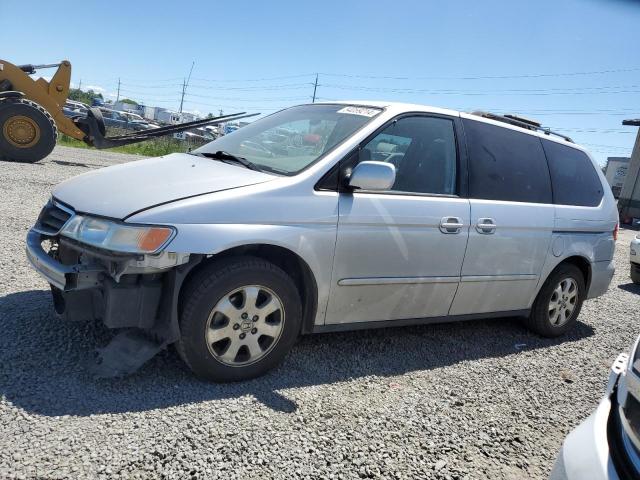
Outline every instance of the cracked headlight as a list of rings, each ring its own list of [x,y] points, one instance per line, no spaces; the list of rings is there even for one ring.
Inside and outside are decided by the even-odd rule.
[[[131,225],[101,218],[80,215],[76,215],[68,222],[60,233],[64,236],[92,246],[112,251],[131,253],[155,253],[165,246],[175,233],[174,228],[163,226]]]

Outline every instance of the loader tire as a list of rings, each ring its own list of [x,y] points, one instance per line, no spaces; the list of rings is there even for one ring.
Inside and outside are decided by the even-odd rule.
[[[48,156],[52,151],[56,144],[58,133],[55,121],[48,111],[37,103],[23,98],[8,98],[0,100],[0,159],[19,162],[34,163]]]

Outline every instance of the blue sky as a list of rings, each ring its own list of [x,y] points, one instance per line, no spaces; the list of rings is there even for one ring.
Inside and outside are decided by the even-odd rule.
[[[640,2],[617,0],[466,1],[440,2],[423,0],[306,2],[285,0],[232,2],[188,1],[181,2],[157,1],[62,2],[0,0],[0,41],[3,58],[14,63],[46,63],[68,58],[73,64],[73,82],[101,89],[107,97],[115,94],[120,77],[121,95],[154,105],[178,109],[182,80],[195,60],[193,76],[187,92],[185,110],[203,112],[248,110],[266,113],[286,106],[310,101],[316,72],[319,76],[318,98],[322,100],[347,99],[376,99],[414,102],[465,110],[489,110],[501,113],[514,112],[529,116],[563,132],[590,148],[601,163],[609,156],[630,155],[636,129],[620,125],[623,118],[640,118],[640,48],[638,44]]]

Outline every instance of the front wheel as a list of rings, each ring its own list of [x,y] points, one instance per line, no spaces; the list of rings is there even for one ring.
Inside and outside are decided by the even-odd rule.
[[[300,330],[302,312],[301,303],[297,288],[291,278],[277,266],[261,259],[252,257],[241,257],[221,260],[211,263],[189,280],[183,295],[180,322],[181,337],[177,344],[178,351],[185,362],[199,377],[218,382],[246,380],[262,375],[282,361],[296,340]]]
[[[526,320],[527,327],[534,332],[546,337],[557,337],[567,332],[576,322],[585,297],[585,286],[583,274],[579,268],[570,264],[563,264],[556,268],[543,285],[535,301],[530,315]]]

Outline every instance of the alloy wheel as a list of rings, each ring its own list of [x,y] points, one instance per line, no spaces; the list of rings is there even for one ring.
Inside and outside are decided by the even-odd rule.
[[[212,356],[225,365],[237,367],[252,364],[264,357],[277,343],[283,331],[285,319],[285,313],[282,301],[272,290],[264,286],[256,285],[248,285],[236,289],[223,296],[213,308],[206,323],[205,334],[207,345]]]
[[[575,279],[570,277],[566,277],[557,284],[551,295],[548,307],[548,313],[551,324],[555,326],[561,326],[568,322],[576,308],[578,297],[578,285]]]

